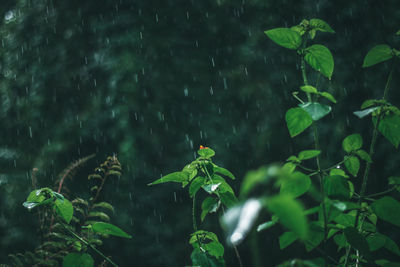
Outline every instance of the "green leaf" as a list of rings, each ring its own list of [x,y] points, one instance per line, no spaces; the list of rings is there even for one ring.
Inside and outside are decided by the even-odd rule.
[[[220,203],[217,198],[213,197],[208,197],[204,199],[201,206],[202,210],[201,215],[201,220],[202,222],[208,213],[212,213],[217,211],[220,205]]]
[[[331,176],[337,175],[342,176],[346,178],[350,177],[347,175],[346,174],[343,170],[339,168],[334,168],[336,169],[331,169],[329,173],[330,177]]]
[[[326,92],[321,92],[320,95],[326,98],[332,102],[336,104],[337,102],[336,100],[330,93]]]
[[[200,230],[191,234],[191,239],[190,237],[189,243],[195,248],[201,248],[202,251],[206,251],[209,254],[217,258],[222,258],[222,257],[224,253],[224,248],[218,240],[217,236],[214,233],[201,230]]]
[[[92,227],[93,231],[97,233],[111,235],[126,238],[132,238],[132,236],[128,234],[118,227],[112,224],[107,223],[103,222],[97,222],[92,225]]]
[[[335,32],[329,25],[329,24],[324,21],[320,19],[310,19],[310,26],[313,28],[322,32],[335,33]]]
[[[328,176],[324,177],[324,183],[323,181],[324,189],[324,190],[328,197],[347,200],[350,196],[349,185],[346,178],[345,178],[341,176],[336,175],[332,176]]]
[[[291,137],[295,137],[301,133],[311,125],[313,121],[311,117],[304,109],[300,108],[291,108],[286,112],[286,116],[285,116],[288,129]]]
[[[356,151],[355,150],[355,154],[361,159],[369,163],[372,163],[372,160],[368,153],[364,150],[360,149]]]
[[[399,256],[400,256],[400,250],[397,244],[393,240],[386,236],[382,235],[383,236],[384,236],[386,240],[385,245],[384,247],[391,252]]]
[[[360,149],[362,146],[362,142],[363,144],[362,138],[360,134],[353,134],[348,136],[343,140],[342,144],[343,150],[349,153],[356,150]]]
[[[263,184],[266,184],[270,182],[270,181],[273,177],[275,175],[280,171],[279,167],[278,167],[274,165],[270,166],[263,166],[256,170],[254,170],[247,172],[241,185],[240,194],[241,197],[244,198],[249,194],[254,187],[257,187]]]
[[[307,238],[308,230],[307,219],[304,213],[302,205],[297,201],[291,197],[284,195],[273,197],[266,201],[267,209],[278,217],[280,222],[289,229],[293,231],[297,236],[303,240]]]
[[[213,157],[215,155],[215,151],[210,148],[206,147],[207,148],[200,148],[197,152],[199,156],[203,157],[208,159],[209,158]]]
[[[371,206],[375,214],[381,219],[388,222],[400,227],[400,203],[392,197],[386,196],[373,202]]]
[[[324,233],[323,222],[321,221],[317,221],[319,222],[311,222],[310,225],[308,239],[307,239],[305,244],[307,252],[309,252],[313,250],[315,248],[323,241],[324,237]]]
[[[316,44],[306,48],[306,53],[304,57],[305,61],[313,68],[317,71],[321,72],[324,76],[330,79],[332,75],[334,68],[334,62],[333,57],[329,49],[322,45]]]
[[[89,254],[85,253],[82,254],[80,253],[73,252],[68,254],[63,258],[63,267],[90,267],[94,266],[94,261],[92,257]]]
[[[154,185],[162,183],[171,182],[183,183],[188,182],[189,178],[189,177],[188,173],[184,172],[173,172],[149,184],[150,185]]]
[[[211,256],[206,253],[199,248],[195,248],[192,253],[191,256],[192,264],[193,266],[210,267],[225,267],[225,263],[223,258],[222,257],[217,259],[217,258]]]
[[[345,159],[344,164],[349,173],[354,176],[357,176],[360,166],[360,162],[358,158],[354,156],[349,156]]]
[[[299,88],[303,91],[307,93],[314,93],[314,94],[318,93],[318,91],[315,87],[308,85],[304,85],[306,86],[302,86]]]
[[[386,243],[386,239],[383,235],[377,234],[374,233],[366,237],[366,238],[370,251],[375,251],[383,247],[384,247],[385,243]]]
[[[380,108],[378,107],[371,107],[373,108],[364,109],[366,110],[356,111],[352,113],[361,119],[368,115],[372,113],[376,110]]]
[[[268,30],[264,32],[269,38],[277,44],[283,47],[290,49],[296,49],[300,47],[302,40],[301,35],[297,32],[288,28],[276,28],[274,29]]]
[[[293,232],[285,232],[280,236],[279,237],[279,241],[280,249],[282,250],[289,246],[290,245],[298,239],[298,236]]]
[[[58,215],[66,222],[69,223],[71,220],[73,216],[73,207],[70,201],[64,198],[63,200],[57,199],[55,202],[55,210]]]
[[[102,209],[110,211],[113,213],[114,213],[114,209],[112,205],[106,202],[98,202],[100,203],[95,203],[92,208],[95,209]]]
[[[290,175],[284,178],[282,181],[280,189],[280,194],[283,195],[288,195],[294,198],[300,196],[308,191],[311,185],[311,179],[306,175],[300,172],[295,172]]]
[[[400,143],[400,116],[393,114],[386,116],[380,121],[378,128],[379,132],[394,145],[396,149],[397,149]],[[374,121],[374,124],[376,124],[376,121]]]
[[[228,170],[224,168],[218,166],[214,164],[213,163],[214,172],[217,173],[218,173],[227,177],[233,180],[235,180],[235,176]]]
[[[364,59],[364,61],[362,67],[369,67],[392,58],[393,57],[392,48],[385,44],[381,44],[374,47],[368,52]]]
[[[206,184],[207,180],[205,177],[200,176],[196,178],[191,182],[189,189],[189,194],[193,199],[193,197],[202,186]]]
[[[305,160],[313,158],[318,156],[321,152],[320,150],[304,150],[299,153],[298,158],[301,160]]]
[[[229,208],[237,204],[238,201],[235,195],[232,193],[228,191],[224,192],[221,192],[220,195],[221,200],[222,204]]]
[[[352,227],[345,227],[344,232],[347,242],[354,248],[360,251],[360,253],[366,257],[368,257],[370,252],[368,244],[364,236],[360,234],[356,228]]]
[[[207,193],[211,194],[215,192],[222,183],[221,182],[219,183],[207,184],[202,186],[202,187]]]
[[[330,113],[331,109],[331,107],[327,105],[322,104],[315,102],[308,102],[306,103],[298,105],[304,110],[311,116],[312,120],[317,121],[325,116]]]

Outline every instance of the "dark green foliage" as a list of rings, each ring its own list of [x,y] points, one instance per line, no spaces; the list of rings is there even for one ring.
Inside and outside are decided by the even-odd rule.
[[[46,224],[40,229],[46,229],[43,242],[34,252],[27,252],[23,254],[10,255],[15,266],[59,266],[62,262],[62,266],[69,267],[79,266],[86,267],[94,266],[94,259],[86,252],[92,250],[97,253],[114,266],[117,266],[112,261],[96,249],[96,246],[101,246],[103,238],[110,235],[127,238],[132,237],[116,226],[109,224],[110,218],[114,211],[113,206],[109,203],[104,201],[100,201],[102,192],[108,179],[112,179],[121,175],[121,166],[117,158],[108,156],[107,160],[95,169],[95,174],[89,175],[88,178],[97,184],[95,190],[90,189],[92,196],[88,201],[78,197],[71,201],[71,202],[61,194],[53,191],[49,188],[43,188],[32,191],[23,205],[30,210],[36,208],[42,208],[48,211],[43,218],[42,224]],[[73,179],[75,171],[74,170],[93,156],[82,159],[70,165],[66,170],[62,172],[61,179],[57,181],[56,186],[59,192],[66,189],[65,178]]]

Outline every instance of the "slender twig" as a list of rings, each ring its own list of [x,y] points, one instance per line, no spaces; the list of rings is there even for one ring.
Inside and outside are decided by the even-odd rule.
[[[297,165],[298,167],[306,171],[308,171],[312,173],[318,173],[319,171],[300,165]]]
[[[384,195],[391,192],[396,190],[396,187],[394,187],[385,191],[373,194],[367,195],[364,196],[364,199],[368,198],[375,197],[379,196]]]

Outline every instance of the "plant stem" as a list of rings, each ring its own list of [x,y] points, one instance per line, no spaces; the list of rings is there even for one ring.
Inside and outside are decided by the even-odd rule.
[[[103,258],[113,266],[116,267],[118,267],[118,265],[112,261],[109,257],[105,256],[102,252],[97,249],[91,244],[89,243],[67,227],[65,225],[63,222],[59,221],[59,222],[65,230],[66,230],[72,235],[87,246],[89,247]]]
[[[364,199],[378,196],[384,195],[393,191],[396,190],[396,187],[394,187],[385,191],[373,194],[367,195],[364,196]]]
[[[365,197],[366,188],[370,171],[371,166],[371,162],[367,162],[363,177],[361,188],[359,196],[360,196],[357,203],[359,205],[361,204]],[[379,111],[377,118],[376,123],[373,130],[373,134],[370,146],[369,155],[371,159],[375,151],[375,147],[378,135],[378,129],[382,116],[382,110]],[[390,86],[394,69],[394,64],[393,62],[391,70],[388,76],[383,95],[382,100],[386,100],[386,99]],[[360,215],[361,211],[362,210],[358,209],[356,215],[355,220],[354,227],[357,228]],[[344,267],[347,267],[348,258],[350,253],[346,253],[345,263]]]
[[[193,223],[193,227],[194,231],[197,231],[198,227],[197,229],[196,216],[196,194],[194,194],[193,199],[192,214]]]

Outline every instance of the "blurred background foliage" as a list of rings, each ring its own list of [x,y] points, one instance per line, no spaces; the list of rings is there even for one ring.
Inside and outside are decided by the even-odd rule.
[[[302,19],[320,18],[328,22],[337,33],[317,36],[316,41],[329,47],[335,58],[335,68],[332,81],[320,81],[320,88],[329,91],[339,100],[330,116],[319,124],[326,166],[342,158],[340,142],[349,133],[360,132],[368,145],[371,132],[371,121],[361,120],[351,114],[367,99],[381,97],[389,66],[361,69],[363,57],[372,46],[383,42],[399,49],[399,37],[393,35],[399,28],[400,4],[397,0],[377,1],[336,1],[202,0],[172,0],[156,1],[134,0],[85,1],[35,0],[2,0],[0,6],[0,202],[0,260],[6,262],[9,253],[33,249],[37,242],[34,216],[23,209],[22,204],[32,187],[30,176],[33,168],[38,168],[38,178],[41,186],[51,185],[59,172],[71,162],[93,153],[97,155],[77,176],[72,192],[83,192],[87,174],[107,156],[116,153],[124,168],[124,174],[107,193],[116,210],[112,222],[133,235],[133,240],[106,240],[103,250],[124,267],[133,261],[140,266],[182,266],[189,263],[190,247],[187,242],[191,230],[190,203],[188,195],[175,184],[148,188],[148,183],[170,172],[180,169],[193,158],[200,143],[216,150],[216,163],[230,170],[239,178],[234,185],[236,192],[246,171],[268,163],[282,161],[299,149],[312,147],[312,138],[305,134],[290,140],[284,121],[285,111],[298,103],[290,96],[302,83],[297,57],[294,52],[279,47],[265,37],[264,30],[298,24]],[[288,252],[280,252],[276,238],[280,233],[267,231],[239,247],[247,267],[257,264],[269,266],[280,262],[285,255],[302,256],[301,246],[295,246]],[[387,141],[380,139],[369,189],[386,189],[388,174],[398,174],[399,155]],[[395,105],[400,101],[398,74],[388,99]],[[208,226],[223,238],[217,217]],[[227,249],[226,256],[228,266],[236,265],[232,250]]]

